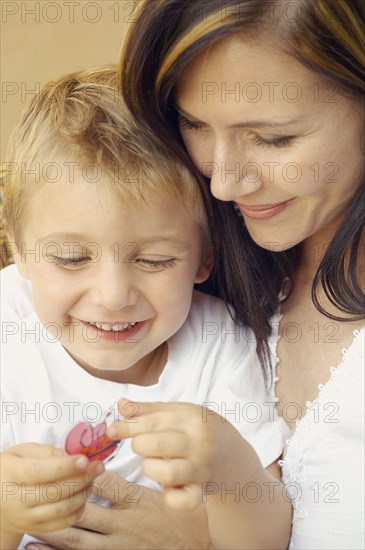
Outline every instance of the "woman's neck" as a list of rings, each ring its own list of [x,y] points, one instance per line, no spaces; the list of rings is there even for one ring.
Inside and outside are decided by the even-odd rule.
[[[336,221],[307,239],[302,244],[301,254],[295,273],[295,280],[302,282],[312,283],[319,266],[335,233],[339,226],[340,221],[336,219]]]
[[[312,236],[301,244],[301,252],[299,260],[294,272],[294,300],[307,301],[312,303],[311,292],[315,275],[324,256],[342,220],[337,220],[320,232]],[[316,295],[320,303],[326,311],[334,315],[339,315],[344,318],[354,316],[351,314],[346,315],[339,311],[335,305],[330,302],[321,285],[319,283],[316,289]],[[357,275],[359,284],[364,292],[365,286],[365,258],[358,253],[357,262]],[[365,235],[363,235],[362,245],[359,250],[365,246]]]

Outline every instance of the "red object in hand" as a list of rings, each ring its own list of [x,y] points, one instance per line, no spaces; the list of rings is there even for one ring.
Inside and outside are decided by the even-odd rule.
[[[103,461],[109,458],[117,448],[120,442],[111,439],[105,435],[107,425],[105,421],[94,427],[91,424],[84,422],[77,425],[71,430],[67,436],[65,444],[65,449],[68,454],[84,454],[92,461],[98,460]]]

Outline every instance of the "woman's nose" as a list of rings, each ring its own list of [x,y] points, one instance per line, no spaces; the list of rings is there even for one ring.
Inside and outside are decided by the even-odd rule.
[[[261,188],[263,184],[261,167],[258,163],[248,157],[242,147],[238,147],[232,144],[221,142],[215,146],[213,157],[210,168],[211,180],[211,193],[218,199],[224,201],[233,201],[240,197],[256,192]]]

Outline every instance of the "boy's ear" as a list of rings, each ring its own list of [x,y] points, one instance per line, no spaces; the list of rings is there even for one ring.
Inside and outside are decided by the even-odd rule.
[[[6,235],[7,241],[6,246],[8,247],[9,253],[12,257],[20,275],[26,279],[30,279],[29,269],[25,259],[23,260],[21,252],[19,248],[14,239],[14,235],[10,232],[7,232]]]
[[[195,283],[201,283],[207,280],[209,277],[214,264],[213,254],[209,254],[206,258],[202,260],[195,278]]]

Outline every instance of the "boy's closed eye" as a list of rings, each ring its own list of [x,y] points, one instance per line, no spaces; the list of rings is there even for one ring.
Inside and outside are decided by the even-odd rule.
[[[91,258],[86,256],[82,257],[83,256],[77,257],[62,257],[52,256],[47,258],[49,262],[50,260],[57,265],[72,267],[78,267],[82,265],[91,260]]]
[[[133,263],[137,264],[144,269],[149,271],[165,269],[166,268],[173,267],[176,265],[177,259],[175,258],[157,259],[145,258],[138,258],[129,263]],[[57,265],[71,269],[74,269],[83,266],[89,262],[95,262],[92,258],[87,256],[73,257],[69,257],[49,256],[48,261]]]
[[[148,270],[157,270],[165,268],[174,267],[176,264],[177,260],[176,258],[160,259],[162,260],[144,258],[140,258],[136,260],[136,263],[140,265],[144,268]]]

